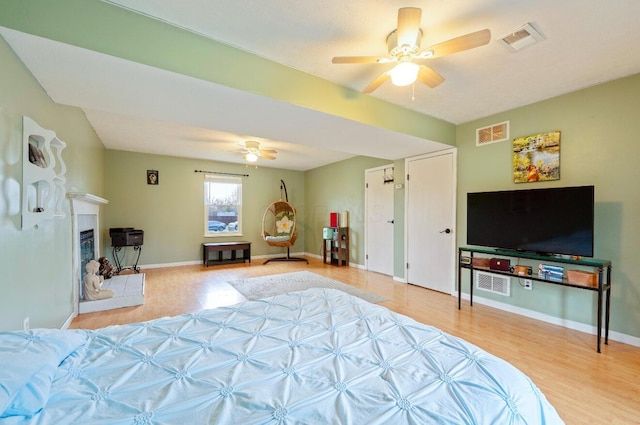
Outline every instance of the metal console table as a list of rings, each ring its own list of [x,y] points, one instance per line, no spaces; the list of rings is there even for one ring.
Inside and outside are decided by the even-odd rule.
[[[113,246],[112,253],[114,261],[116,268],[115,273],[118,274],[124,270],[132,270],[136,273],[140,272],[138,265],[139,260],[142,249],[142,245],[136,245],[129,245]],[[135,257],[135,262],[132,266],[124,267],[121,262],[124,260],[126,252],[126,247],[132,246],[134,251],[134,255],[137,253]]]
[[[485,248],[459,247],[458,252],[458,308],[461,309],[461,285],[462,269],[468,269],[470,274],[470,305],[473,306],[473,295],[474,277],[473,270],[479,270],[494,274],[524,278],[547,283],[593,291],[597,292],[598,297],[597,306],[597,352],[601,353],[601,342],[603,322],[603,296],[604,298],[604,326],[605,330],[604,343],[608,345],[611,281],[611,261],[590,258],[572,259],[532,253],[508,251]],[[598,275],[597,286],[590,286],[569,282],[566,278],[561,281],[546,279],[535,273],[524,276],[508,271],[495,270],[487,267],[474,266],[473,261],[474,253],[502,257],[508,257],[542,261],[546,263],[561,263],[594,268]],[[463,252],[468,253],[467,257],[463,256]],[[467,261],[463,262],[464,257]]]

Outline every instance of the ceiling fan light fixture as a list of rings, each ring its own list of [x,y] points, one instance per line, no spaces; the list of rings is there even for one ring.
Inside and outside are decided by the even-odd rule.
[[[249,162],[256,162],[258,158],[258,157],[256,154],[252,153],[248,153],[245,155],[245,159]]]
[[[411,84],[415,82],[417,78],[419,70],[419,66],[409,61],[405,61],[400,63],[393,68],[389,73],[393,84],[397,86],[406,86]]]
[[[421,83],[433,89],[444,82],[444,78],[437,72],[425,65],[418,65],[412,62],[432,58],[436,58],[468,50],[488,44],[491,39],[491,32],[488,28],[450,39],[433,45],[421,52],[420,47],[423,33],[420,27],[421,16],[422,12],[420,8],[414,7],[405,7],[398,10],[397,29],[391,32],[387,37],[387,45],[390,57],[360,56],[350,56],[334,57],[331,63],[342,64],[365,64],[395,62],[396,66],[392,69],[385,71],[367,85],[361,92],[367,94],[371,93],[389,80],[396,86],[407,86],[413,84],[419,79]]]

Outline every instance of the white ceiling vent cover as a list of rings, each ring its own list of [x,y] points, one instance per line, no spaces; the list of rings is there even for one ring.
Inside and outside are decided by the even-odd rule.
[[[485,272],[477,271],[475,280],[476,282],[476,288],[479,290],[486,291],[505,296],[510,296],[510,277],[507,276],[497,275]]]
[[[491,125],[486,127],[476,129],[476,146],[482,146],[493,143],[501,142],[509,139],[509,121],[505,121],[500,123]]]
[[[515,52],[530,46],[540,41],[544,40],[544,36],[529,23],[528,23],[515,30],[498,40],[498,41],[510,51]]]

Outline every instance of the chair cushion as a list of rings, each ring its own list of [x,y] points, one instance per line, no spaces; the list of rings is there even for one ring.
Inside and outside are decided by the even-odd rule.
[[[290,237],[292,231],[294,226],[295,214],[285,211],[280,213],[276,217],[276,232],[275,236],[283,236]]]
[[[268,242],[285,242],[291,239],[289,235],[285,235],[287,236],[266,236],[265,239]]]

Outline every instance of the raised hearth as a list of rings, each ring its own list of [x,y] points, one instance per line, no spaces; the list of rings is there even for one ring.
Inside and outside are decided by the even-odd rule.
[[[113,298],[91,301],[81,301],[79,305],[79,312],[80,314],[126,307],[141,305],[144,303],[144,293],[145,273],[131,274],[118,275],[104,281],[101,289],[108,289],[112,290],[116,293]]]

